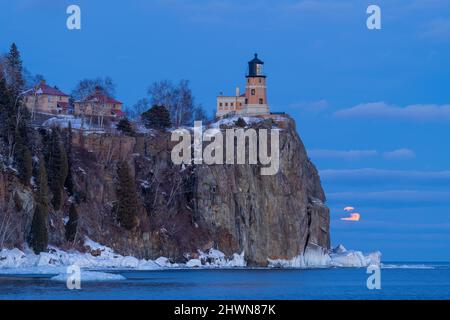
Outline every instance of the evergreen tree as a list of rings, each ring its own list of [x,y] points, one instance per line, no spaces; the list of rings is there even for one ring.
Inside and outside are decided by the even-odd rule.
[[[142,120],[145,126],[152,129],[162,130],[167,128],[171,126],[170,115],[168,111],[165,106],[159,105],[155,105],[147,111],[142,114]]]
[[[66,235],[66,240],[69,242],[73,242],[75,239],[76,234],[77,230],[78,220],[78,214],[74,203],[71,203],[69,210],[69,219],[65,227]]]
[[[68,170],[67,177],[65,181],[65,187],[66,187],[69,194],[69,195],[73,195],[74,193],[74,186],[72,172],[72,128],[71,123],[70,121],[68,127],[67,131],[65,147],[67,155]]]
[[[3,140],[7,142],[9,133],[10,125],[9,127],[10,122],[9,120],[11,104],[11,95],[7,86],[6,80],[4,77],[2,70],[0,70],[0,117],[1,125],[0,129],[1,129],[0,133]]]
[[[7,78],[10,89],[15,100],[23,90],[25,83],[23,76],[23,69],[21,57],[20,53],[15,43],[12,43],[10,49],[9,53],[6,57],[7,65],[7,72],[8,78]]]
[[[247,124],[246,122],[243,118],[239,117],[235,123],[236,126],[243,128],[247,126]]]
[[[32,176],[32,169],[33,171],[32,162],[32,157],[31,153],[29,149],[26,145],[21,142],[21,139],[18,139],[16,143],[15,161],[19,174],[20,181],[24,184],[28,185]]]
[[[18,134],[23,141],[29,141],[27,136],[29,127],[30,115],[22,100],[23,96],[23,91],[25,83],[23,76],[23,71],[22,62],[19,51],[16,45],[13,43],[7,56],[6,54],[4,76],[4,83],[0,85],[0,90],[4,94],[0,93],[0,99],[8,98],[1,116],[2,124],[2,135],[8,146],[10,158],[15,155],[17,150],[21,148],[20,144],[16,146]],[[2,86],[6,85],[7,90]]]
[[[130,171],[130,169],[127,163],[123,161],[118,164],[117,170],[118,182],[118,186],[116,192],[118,201],[116,207],[116,212],[118,221],[122,227],[126,229],[131,230],[135,228],[138,224],[137,213],[138,208],[136,203],[138,202],[136,189],[134,180]]]
[[[61,206],[62,194],[63,188],[65,184],[68,173],[68,164],[67,155],[65,149],[60,140],[59,132],[57,128],[53,128],[51,134],[48,153],[48,179],[51,191],[53,195],[52,202],[53,206],[55,210],[59,210]]]
[[[39,162],[38,183],[38,190],[35,209],[33,217],[29,239],[29,243],[33,250],[37,254],[46,250],[48,245],[48,232],[47,228],[48,208],[48,201],[47,196],[48,192],[47,185],[47,176],[45,166],[45,162],[42,157]]]
[[[127,118],[124,118],[120,119],[116,127],[117,129],[125,134],[130,135],[134,135],[134,131],[131,123]]]

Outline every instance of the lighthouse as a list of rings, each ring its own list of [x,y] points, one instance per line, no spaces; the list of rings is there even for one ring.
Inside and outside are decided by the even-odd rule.
[[[257,54],[255,52],[254,58],[248,62],[248,73],[246,77],[246,88],[245,97],[246,113],[251,115],[252,114],[269,114],[269,108],[267,104],[266,81],[266,77],[263,73],[263,68],[264,62],[259,59]]]
[[[266,74],[264,74],[263,69],[264,62],[257,57],[259,56],[255,53],[254,58],[248,62],[248,71],[246,75],[246,88],[245,93],[241,94],[238,86],[236,89],[236,95],[232,96],[225,96],[221,94],[217,97],[217,110],[216,117],[222,117],[226,115],[234,115],[253,116],[270,114],[269,107],[267,101]]]

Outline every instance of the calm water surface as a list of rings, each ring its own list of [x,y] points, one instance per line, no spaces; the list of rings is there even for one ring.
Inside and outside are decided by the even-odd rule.
[[[346,299],[450,299],[450,264],[435,264],[412,265],[381,270],[382,290],[368,290],[366,286],[367,274],[365,269],[324,269],[302,270],[272,270],[262,269],[240,270],[176,270],[154,271],[113,271],[124,276],[127,280],[104,282],[82,282],[82,290],[67,290],[65,283],[51,280],[49,275],[0,275],[0,299]]]

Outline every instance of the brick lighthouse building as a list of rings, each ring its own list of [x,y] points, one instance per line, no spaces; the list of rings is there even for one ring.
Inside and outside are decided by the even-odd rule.
[[[259,115],[265,115],[270,114],[269,107],[267,102],[266,83],[266,77],[263,73],[263,68],[264,62],[259,59],[257,54],[255,54],[254,58],[248,62],[248,73],[246,76],[246,88],[245,93],[241,94],[238,86],[236,89],[236,94],[233,96],[229,96],[219,95],[217,98],[217,110],[216,117],[222,117],[225,115],[246,115],[250,116]]]

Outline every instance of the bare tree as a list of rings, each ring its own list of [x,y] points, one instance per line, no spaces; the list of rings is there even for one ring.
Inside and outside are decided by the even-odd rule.
[[[3,248],[6,243],[10,240],[12,235],[16,229],[15,225],[13,222],[13,210],[14,212],[12,201],[7,202],[9,203],[2,203],[0,206],[0,248]]]
[[[84,79],[78,82],[74,90],[72,90],[71,95],[75,101],[85,100],[91,93],[95,92],[96,87],[101,87],[104,93],[111,97],[115,97],[116,85],[110,77],[100,78],[101,77],[93,79]]]
[[[151,105],[149,100],[145,98],[143,98],[139,100],[131,107],[125,109],[126,116],[130,119],[139,120],[141,114],[150,109]]]
[[[168,109],[171,116],[171,121],[174,126],[179,127],[177,126],[188,125],[193,119],[194,111],[196,107],[202,108],[200,106],[196,106],[195,99],[189,86],[189,80],[181,80],[176,86],[170,81],[164,80],[162,81],[156,82],[151,85],[148,90],[148,94],[150,95],[150,101],[152,105],[163,105]]]

